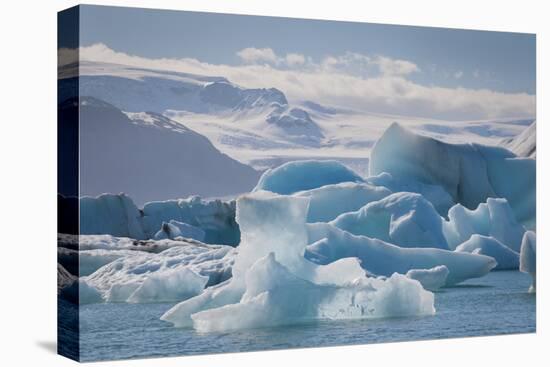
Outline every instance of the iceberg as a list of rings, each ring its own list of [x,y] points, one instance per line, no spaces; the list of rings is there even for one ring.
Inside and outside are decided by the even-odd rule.
[[[334,219],[339,215],[348,212],[356,211],[368,203],[382,199],[391,194],[391,191],[384,187],[363,183],[344,182],[342,183],[323,186],[322,187],[295,193],[294,196],[301,197],[308,197],[310,201],[307,219],[308,223],[319,222],[327,222]]]
[[[83,250],[78,252],[79,265],[78,269],[79,271],[79,276],[87,276],[92,274],[99,269],[104,266],[120,258],[130,257],[132,256],[139,255],[139,251],[125,250],[116,250],[96,249],[91,250]]]
[[[81,278],[90,286],[96,289],[106,302],[148,303],[157,302],[175,302],[183,300],[200,293],[206,286],[220,283],[230,278],[235,249],[229,246],[219,246],[196,243],[187,243],[179,241],[162,240],[158,241],[165,250],[157,253],[137,250],[128,251],[134,255],[121,257],[101,267],[91,274]],[[176,242],[169,246],[162,246],[162,242]],[[108,250],[94,249],[86,252],[101,251],[109,252]]]
[[[448,245],[442,229],[442,219],[430,202],[425,199],[421,194],[402,192],[390,195],[381,200],[369,203],[357,211],[343,214],[339,216],[330,223],[336,227],[355,235],[360,235],[378,239],[404,247],[424,247],[448,249]]]
[[[109,234],[119,237],[128,237],[136,239],[143,239],[147,238],[143,230],[141,223],[141,215],[138,209],[132,200],[124,194],[115,195],[113,194],[103,194],[96,197],[84,197],[80,198],[79,203],[80,207],[79,211],[80,215],[80,234]]]
[[[472,210],[491,197],[505,198],[510,205],[517,220],[529,228],[533,228],[536,214],[535,191],[536,184],[535,180],[536,160],[528,158],[517,158],[512,152],[500,147],[493,147],[476,144],[450,144],[428,137],[415,134],[394,122],[376,143],[371,153],[369,164],[369,174],[372,176],[387,172],[397,179],[418,181],[427,184],[441,186],[455,201]]]
[[[361,266],[371,274],[379,276],[390,276],[394,273],[406,274],[409,270],[418,269],[431,269],[439,265],[445,265],[449,272],[445,282],[445,286],[451,286],[471,278],[482,277],[491,271],[497,264],[493,258],[483,255],[452,251],[434,248],[402,248],[384,241],[363,236],[357,236],[326,223],[308,224],[309,241],[312,245],[308,245],[304,257],[317,264],[329,264],[336,260],[344,258],[360,258]]]
[[[309,198],[278,195],[270,192],[259,191],[237,199],[237,221],[241,229],[241,241],[233,268],[233,277],[226,282],[207,289],[197,296],[177,304],[160,318],[178,327],[193,327],[199,331],[221,331],[279,325],[322,319],[361,318],[420,315],[430,315],[435,312],[433,294],[423,289],[420,283],[397,273],[386,279],[368,278],[360,268],[358,260],[353,259],[325,266],[320,266],[307,261],[303,255],[308,242],[308,233],[306,222]]]
[[[520,256],[520,271],[530,274],[532,278],[532,284],[529,289],[529,292],[536,293],[536,236],[535,232],[531,231],[527,231],[524,235],[522,242]]]
[[[195,328],[200,332],[222,331],[299,323],[322,319],[344,319],[429,315],[434,315],[433,294],[424,291],[419,283],[412,281],[401,275],[395,274],[386,281],[363,278],[347,286],[338,287],[315,284],[296,276],[275,260],[275,255],[271,253],[255,262],[246,275],[246,291],[239,302],[221,307],[198,312],[191,316]]]
[[[126,237],[138,240],[154,239],[157,234],[157,239],[169,238],[173,239],[178,236],[195,239],[205,243],[231,245],[235,246],[239,243],[240,233],[238,226],[235,220],[235,201],[204,200],[197,196],[193,196],[185,199],[152,202],[146,203],[142,209],[138,209],[130,197],[123,194],[104,194],[97,197],[80,197],[80,233],[86,235],[108,234],[117,237]],[[168,223],[165,229],[170,232],[163,234],[163,223]]]
[[[500,242],[512,250],[519,253],[522,239],[525,229],[522,225],[517,222],[511,208],[506,200],[501,198],[497,199],[493,198],[489,198],[486,203],[482,203],[474,210],[470,210],[459,204],[456,205],[449,210],[449,221],[443,222],[443,231],[450,248],[453,249],[462,243],[470,239],[472,235],[477,234],[492,237]]]
[[[437,290],[445,285],[447,277],[449,273],[448,267],[441,265],[430,269],[412,269],[407,272],[406,275],[408,278],[416,280],[420,282],[424,288],[428,290],[433,291]]]
[[[489,256],[494,258],[498,263],[494,270],[517,270],[519,266],[519,254],[501,243],[501,242],[491,237],[484,236],[475,234],[467,241],[458,246],[454,251],[461,252],[467,252]]]
[[[286,195],[292,194],[301,191],[309,190],[323,186],[345,182],[354,182],[359,183],[364,181],[360,176],[339,162],[332,160],[321,161],[313,160],[287,162],[276,168],[265,171],[262,175],[253,191],[257,191],[264,190],[279,194]]]

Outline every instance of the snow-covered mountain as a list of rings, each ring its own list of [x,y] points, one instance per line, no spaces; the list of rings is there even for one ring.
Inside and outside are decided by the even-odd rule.
[[[227,156],[214,147],[206,137],[157,113],[151,112],[124,112],[110,104],[92,97],[80,97],[80,195],[93,195],[124,192],[132,196],[138,205],[148,201],[195,195],[209,197],[230,195],[248,191],[253,188],[259,176],[257,171]],[[75,104],[64,104],[69,108],[76,108]]]
[[[77,70],[73,64],[60,68],[60,86],[61,94],[74,88],[75,75],[80,75],[79,82],[80,95],[90,96],[106,101],[122,110],[132,112],[153,111],[187,127],[207,137],[217,149],[231,157],[258,170],[273,168],[289,161],[308,159],[338,160],[362,175],[367,175],[370,152],[375,142],[394,121],[417,133],[452,143],[477,143],[502,146],[502,140],[518,136],[534,119],[467,121],[461,122],[372,113],[365,111],[354,111],[332,106],[325,106],[313,101],[289,100],[283,91],[273,88],[246,88],[237,85],[223,77],[196,75],[187,73],[140,68],[122,65],[93,62],[82,62]]]

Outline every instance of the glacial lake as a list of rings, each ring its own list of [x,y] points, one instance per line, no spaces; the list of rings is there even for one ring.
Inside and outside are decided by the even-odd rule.
[[[530,276],[516,271],[489,272],[484,278],[473,279],[451,288],[445,288],[435,294],[436,316],[351,321],[336,320],[289,326],[256,329],[219,333],[198,333],[191,329],[177,329],[158,318],[174,304],[96,304],[80,306],[81,361],[90,361],[233,352],[377,343],[463,337],[536,332],[536,296],[527,292],[531,281]]]

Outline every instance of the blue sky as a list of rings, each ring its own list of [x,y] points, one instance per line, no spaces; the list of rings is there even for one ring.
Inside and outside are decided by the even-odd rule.
[[[408,60],[418,65],[422,72],[411,75],[410,79],[423,85],[458,86],[469,88],[488,88],[494,91],[535,93],[535,36],[531,34],[463,30],[423,27],[398,26],[377,24],[244,16],[220,14],[114,7],[86,6],[82,12],[81,44],[85,46],[97,43],[103,43],[115,50],[145,57],[156,58],[162,57],[171,58],[191,57],[210,63],[238,64],[240,60],[235,52],[248,47],[270,48],[278,54],[299,53],[317,60],[329,55],[338,55],[350,52]]]

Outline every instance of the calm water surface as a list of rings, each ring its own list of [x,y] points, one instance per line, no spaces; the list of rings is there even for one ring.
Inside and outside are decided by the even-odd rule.
[[[458,286],[440,291],[435,296],[436,316],[352,321],[326,321],[301,325],[217,333],[198,333],[191,329],[176,329],[158,318],[174,304],[96,304],[82,306],[80,311],[81,333],[81,359],[87,361],[233,352],[288,348],[315,347],[460,337],[534,332],[536,313],[535,295],[526,293],[531,281],[529,276],[519,272],[493,272],[483,278],[470,280]]]

